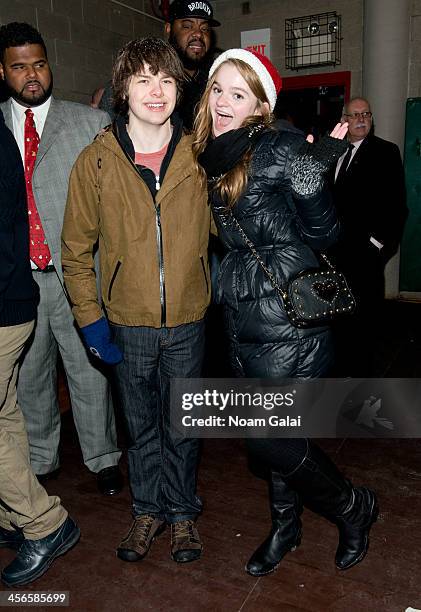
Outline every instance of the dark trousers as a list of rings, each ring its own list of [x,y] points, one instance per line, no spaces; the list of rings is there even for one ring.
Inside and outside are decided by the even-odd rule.
[[[358,259],[352,257],[338,261],[338,267],[345,275],[350,285],[356,301],[356,309],[353,314],[336,320],[333,325],[333,333],[335,348],[335,367],[331,375],[341,377],[349,376],[359,378],[373,377],[376,373],[375,362],[381,334],[387,332],[387,329],[383,329],[381,324],[384,305],[384,263],[376,247],[369,244],[370,248]]]
[[[164,518],[170,523],[193,518],[201,511],[201,503],[196,494],[196,477],[199,448],[199,440],[175,437],[170,427],[170,382],[172,378],[200,377],[204,351],[204,322],[200,321],[171,328],[130,327],[111,325],[113,339],[125,355],[123,362],[116,366],[117,387],[127,426],[129,437],[128,459],[130,484],[133,498],[133,515],[149,514]]]

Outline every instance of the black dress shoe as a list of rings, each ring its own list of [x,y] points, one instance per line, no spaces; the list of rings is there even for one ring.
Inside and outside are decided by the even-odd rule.
[[[43,538],[36,540],[31,540],[25,539],[20,547],[16,557],[1,573],[1,579],[9,587],[28,584],[42,576],[48,569],[56,558],[65,553],[76,544],[80,536],[80,530],[71,518],[68,516],[64,523],[55,531],[51,534]]]
[[[115,465],[103,469],[98,472],[97,476],[97,480],[98,488],[101,493],[105,495],[114,495],[118,493],[122,490],[123,486],[123,479],[119,467]]]
[[[57,479],[60,472],[60,468],[56,468],[55,470],[42,474],[36,474],[36,477],[38,481],[41,485],[44,485],[47,481],[51,480],[55,480]]]
[[[16,529],[8,530],[0,527],[0,548],[8,548],[17,550],[24,541],[24,537],[22,531]]]

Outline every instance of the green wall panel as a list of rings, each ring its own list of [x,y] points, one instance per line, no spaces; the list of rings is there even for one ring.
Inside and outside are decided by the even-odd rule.
[[[407,193],[407,201],[409,213],[401,245],[400,270],[400,291],[421,292],[421,98],[411,98],[407,100],[406,117],[406,125],[404,159]]]

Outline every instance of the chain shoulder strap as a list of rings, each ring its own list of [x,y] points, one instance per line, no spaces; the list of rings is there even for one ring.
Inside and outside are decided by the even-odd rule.
[[[267,267],[258,253],[254,244],[248,237],[241,226],[238,221],[232,213],[229,214],[234,224],[239,232],[245,243],[247,245],[255,259],[256,259],[270,281],[272,285],[279,293],[283,300],[286,300],[288,296],[286,292],[281,287],[276,280],[273,274]]]
[[[288,293],[279,285],[271,271],[267,267],[258,253],[254,244],[249,238],[234,215],[230,212],[230,217],[244,241],[250,250],[255,259],[256,259],[270,281],[273,287],[277,290],[284,302],[288,299]],[[320,256],[331,270],[336,271],[336,269],[332,262],[330,261],[325,253],[320,253]]]
[[[328,267],[335,271],[336,269],[333,263],[330,261],[325,253],[320,252],[319,254],[320,258],[324,260]]]

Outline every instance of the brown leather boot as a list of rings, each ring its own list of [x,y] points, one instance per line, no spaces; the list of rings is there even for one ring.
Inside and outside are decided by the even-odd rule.
[[[120,544],[117,550],[117,555],[120,559],[131,562],[141,560],[146,556],[155,537],[156,537],[165,530],[165,521],[151,515],[139,515],[133,522],[129,532]]]
[[[202,545],[198,531],[194,521],[192,520],[185,520],[171,524],[171,556],[173,560],[179,563],[183,563],[193,561],[200,558],[202,550]]]

